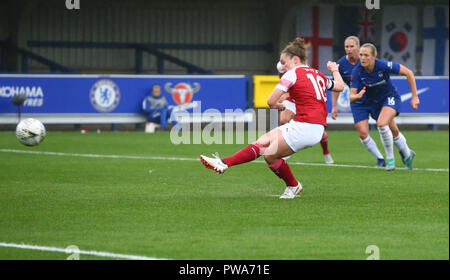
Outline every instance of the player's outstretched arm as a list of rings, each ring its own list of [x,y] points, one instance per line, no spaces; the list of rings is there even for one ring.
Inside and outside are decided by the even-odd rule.
[[[339,64],[329,61],[328,60],[327,67],[332,73],[333,75],[334,84],[332,89],[332,108],[331,115],[332,119],[336,119],[338,115],[337,105],[337,101],[340,93],[344,88],[344,83],[342,78],[338,70],[339,70]]]
[[[417,110],[420,103],[420,101],[418,97],[416,83],[414,73],[408,68],[400,64],[400,69],[399,74],[402,75],[406,76],[412,93],[412,97],[410,103],[411,107],[416,110]]]
[[[339,72],[339,64],[338,64],[335,62],[328,61],[327,64],[327,68],[331,71],[333,76],[334,84],[333,88],[331,90],[336,92],[340,92],[344,90],[344,82]]]

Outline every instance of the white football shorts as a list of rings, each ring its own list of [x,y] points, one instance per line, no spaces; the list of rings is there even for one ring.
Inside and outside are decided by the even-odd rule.
[[[282,135],[284,139],[289,146],[294,152],[311,147],[315,145],[321,141],[324,131],[324,126],[320,124],[316,124],[300,122],[292,120],[289,122],[277,128],[282,131]]]
[[[287,110],[289,110],[295,114],[296,114],[296,107],[295,103],[288,100],[283,100],[282,104],[284,105]]]

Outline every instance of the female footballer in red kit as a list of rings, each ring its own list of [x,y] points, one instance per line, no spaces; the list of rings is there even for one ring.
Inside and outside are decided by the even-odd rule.
[[[327,112],[326,105],[326,89],[343,90],[344,84],[338,70],[338,65],[334,62],[328,62],[327,67],[333,74],[334,81],[327,78],[319,71],[306,65],[307,57],[307,49],[303,38],[298,37],[293,41],[288,43],[281,53],[280,61],[286,71],[268,98],[267,102],[270,108],[282,111],[286,108],[280,101],[281,96],[288,91],[296,106],[296,115],[291,121],[268,132],[252,144],[237,152],[231,157],[220,158],[217,154],[212,158],[201,155],[200,157],[202,164],[220,174],[232,166],[252,161],[263,155],[270,169],[285,182],[286,188],[280,199],[294,199],[303,189],[301,183],[294,177],[288,164],[283,158],[303,149],[311,147],[320,142],[326,125]]]

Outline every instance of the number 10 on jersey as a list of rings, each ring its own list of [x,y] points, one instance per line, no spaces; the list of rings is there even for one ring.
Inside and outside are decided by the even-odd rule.
[[[314,88],[316,95],[317,99],[319,100],[323,99],[326,103],[327,100],[325,92],[325,88],[326,88],[325,82],[321,76],[318,76],[314,77],[314,75],[310,73],[306,74],[306,75],[311,82]]]

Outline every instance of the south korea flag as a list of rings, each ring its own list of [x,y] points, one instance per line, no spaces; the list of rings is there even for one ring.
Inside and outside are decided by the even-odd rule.
[[[416,71],[416,63],[415,54],[416,50],[417,18],[417,9],[412,6],[386,6],[383,8],[382,23],[382,32],[381,49],[378,58],[403,64],[414,72]]]

